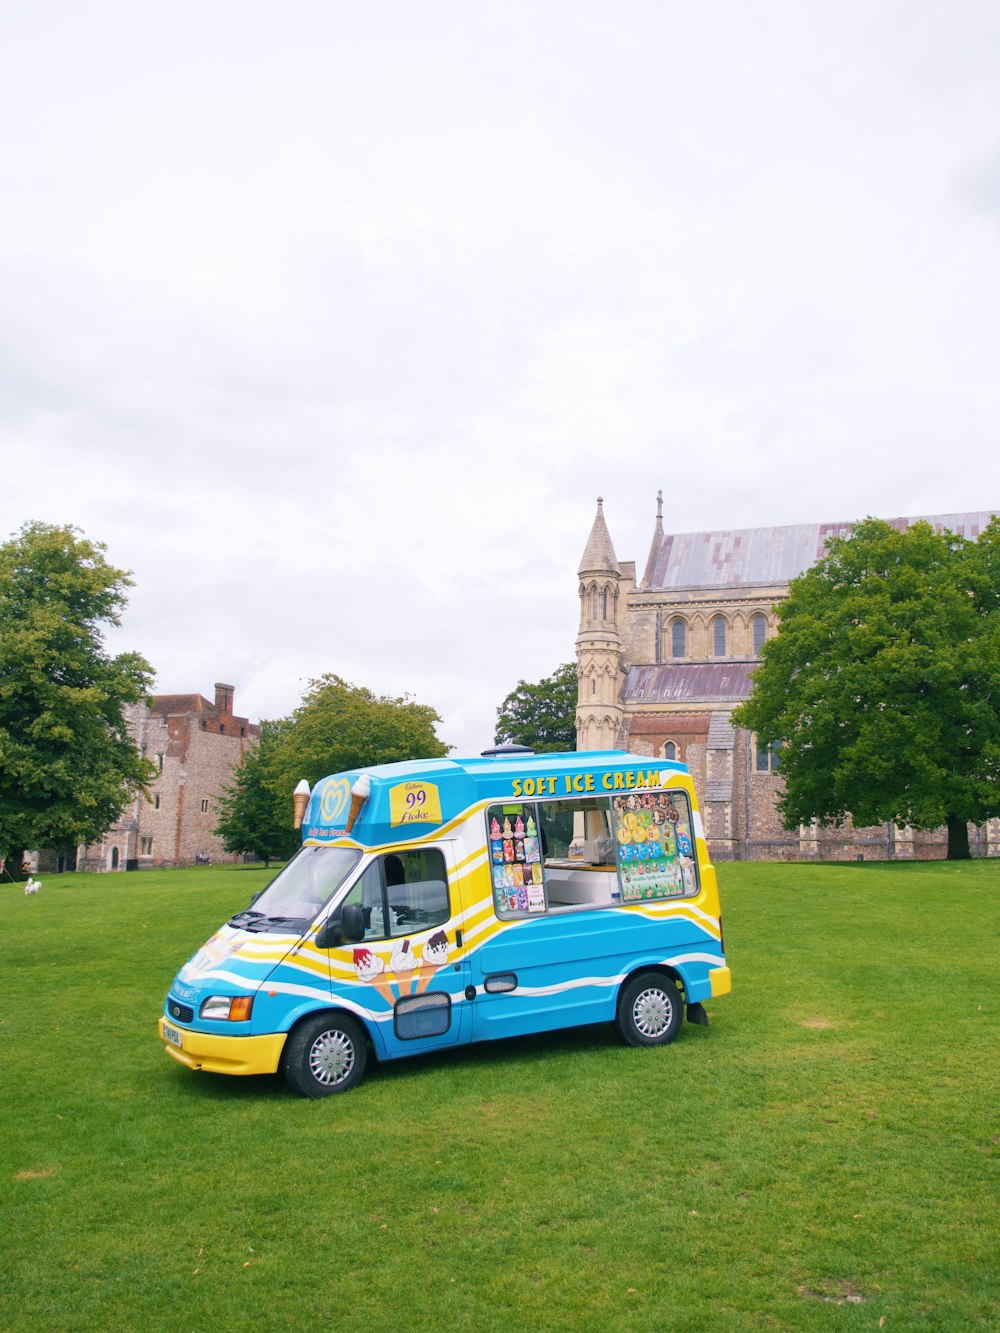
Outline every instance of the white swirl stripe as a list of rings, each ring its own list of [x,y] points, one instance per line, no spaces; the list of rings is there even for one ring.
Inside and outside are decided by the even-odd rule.
[[[538,996],[553,995],[578,989],[589,986],[603,988],[618,986],[629,976],[633,974],[633,970],[604,977],[581,977],[548,986],[533,987],[520,985],[510,995]],[[719,966],[721,961],[718,955],[710,954],[691,953],[679,955],[672,955],[661,960],[662,965],[677,965],[688,962],[704,962],[711,966]],[[657,966],[652,963],[648,966]]]

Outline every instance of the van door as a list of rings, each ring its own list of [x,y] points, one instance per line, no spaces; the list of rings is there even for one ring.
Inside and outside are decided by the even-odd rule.
[[[461,930],[453,923],[460,920],[461,905],[449,877],[450,845],[402,847],[373,858],[340,907],[358,906],[364,923],[364,939],[331,950],[331,986],[335,997],[341,995],[351,1008],[360,1007],[374,1034],[380,1039],[383,1057],[402,1056],[457,1043],[466,1038],[468,963]]]

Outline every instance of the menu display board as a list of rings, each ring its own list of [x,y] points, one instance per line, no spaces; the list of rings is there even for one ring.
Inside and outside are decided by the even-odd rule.
[[[683,896],[698,891],[693,853],[690,807],[684,792],[659,792],[651,791],[615,797],[613,801],[613,828],[618,850],[622,901],[641,901]]]
[[[505,804],[500,807],[492,807],[487,814],[492,879],[498,908],[507,912],[543,913],[546,907],[542,859],[534,804]]]

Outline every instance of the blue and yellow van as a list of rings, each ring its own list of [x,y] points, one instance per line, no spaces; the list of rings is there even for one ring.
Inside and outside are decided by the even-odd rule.
[[[704,1001],[730,992],[715,874],[709,859],[692,783],[685,766],[614,751],[538,755],[500,750],[475,758],[413,761],[334,775],[300,791],[303,847],[258,897],[231,918],[176,975],[158,1029],[170,1055],[191,1069],[237,1074],[283,1073],[293,1089],[310,1098],[347,1090],[362,1078],[370,1052],[384,1060],[472,1042],[608,1021],[634,1047],[672,1042],[684,1020],[707,1024]]]

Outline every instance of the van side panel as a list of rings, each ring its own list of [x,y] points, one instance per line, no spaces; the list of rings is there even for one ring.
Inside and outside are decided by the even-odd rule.
[[[724,965],[716,925],[708,918],[700,922],[690,904],[677,904],[647,908],[625,907],[548,916],[539,919],[497,924],[499,931],[472,954],[473,975],[477,985],[474,1019],[475,1039],[490,1039],[561,1027],[613,1021],[619,988],[626,977],[641,968],[667,966],[681,977],[687,1003],[709,999],[712,994],[710,971]],[[506,976],[517,979],[515,989],[493,994],[485,988],[490,979]]]

